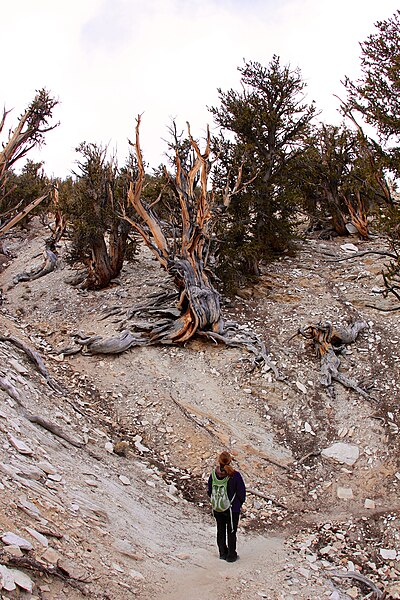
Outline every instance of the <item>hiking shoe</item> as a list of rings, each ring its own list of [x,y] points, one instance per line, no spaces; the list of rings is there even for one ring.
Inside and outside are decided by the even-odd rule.
[[[225,553],[224,555],[220,555],[219,558],[222,560],[227,560],[227,556]]]
[[[239,559],[239,555],[237,555],[233,557],[227,557],[226,560],[228,562],[235,562]]]

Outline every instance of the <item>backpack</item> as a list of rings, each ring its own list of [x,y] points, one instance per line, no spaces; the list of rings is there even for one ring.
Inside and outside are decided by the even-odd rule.
[[[218,479],[214,469],[212,472],[212,480],[211,503],[212,507],[214,511],[219,512],[223,512],[227,510],[231,507],[231,501],[228,496],[227,489],[229,478],[228,476],[223,479]]]

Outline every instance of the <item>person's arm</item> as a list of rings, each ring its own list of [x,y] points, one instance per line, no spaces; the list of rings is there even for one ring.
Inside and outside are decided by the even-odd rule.
[[[208,481],[208,496],[211,497],[212,487],[212,477],[210,474]]]
[[[246,495],[246,489],[243,478],[239,472],[236,472],[236,494],[241,504],[245,503]]]

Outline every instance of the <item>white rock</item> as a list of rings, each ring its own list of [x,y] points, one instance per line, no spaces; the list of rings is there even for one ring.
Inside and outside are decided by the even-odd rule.
[[[139,580],[144,580],[144,576],[139,572],[133,569],[129,571],[129,575],[134,579]]]
[[[30,533],[30,535],[34,538],[43,546],[47,548],[48,546],[48,539],[43,535],[34,529],[29,527],[24,528]]]
[[[351,488],[338,486],[337,489],[337,496],[339,499],[343,499],[348,500],[353,498],[353,492]]]
[[[114,450],[113,448],[113,444],[110,442],[106,442],[104,446],[105,450],[111,454],[113,454]]]
[[[3,589],[7,591],[12,591],[16,589],[16,584],[15,586],[13,571],[12,569],[8,569],[5,565],[0,564],[0,582],[2,586],[2,590]]]
[[[26,455],[31,455],[33,454],[33,450],[26,444],[23,441],[16,438],[12,435],[8,433],[8,438],[12,446],[20,453]]]
[[[131,482],[129,478],[123,475],[120,475],[119,478],[121,482],[125,485],[131,485]]]
[[[345,224],[345,226],[347,230],[350,234],[354,234],[357,233],[358,230],[357,229],[352,222],[349,222]]]
[[[2,535],[1,539],[5,545],[10,545],[17,546],[22,549],[27,550],[32,550],[33,548],[32,544],[27,540],[17,535],[12,532],[7,532]]]
[[[149,452],[149,448],[148,448],[142,444],[141,443],[141,442],[137,440],[137,441],[134,442],[136,448],[141,452]]]
[[[47,474],[53,474],[53,475],[57,473],[57,471],[55,467],[49,463],[44,461],[40,461],[42,462],[37,463],[37,467],[38,467]]]
[[[23,572],[16,569],[12,569],[13,574],[14,578],[14,582],[21,588],[25,590],[30,593],[32,593],[33,589],[33,582],[28,575],[27,575]]]
[[[367,509],[375,509],[375,501],[372,499],[366,498],[364,502],[364,507]]]
[[[321,455],[326,458],[334,460],[342,464],[352,465],[358,460],[359,456],[359,448],[354,444],[349,444],[342,442],[337,442],[322,450]]]
[[[298,389],[305,394],[307,393],[307,389],[305,385],[298,381],[295,382]]]
[[[171,483],[168,487],[168,492],[173,495],[177,493],[178,491],[178,489],[174,483]]]
[[[312,428],[310,424],[307,422],[305,422],[304,425],[304,429],[306,432],[312,434],[310,435],[315,435],[315,433]]]
[[[342,249],[347,252],[358,252],[358,247],[353,244],[349,243],[347,243],[340,246],[341,248]]]
[[[381,548],[379,551],[382,558],[386,560],[396,560],[397,555],[397,551],[394,549],[387,549]]]

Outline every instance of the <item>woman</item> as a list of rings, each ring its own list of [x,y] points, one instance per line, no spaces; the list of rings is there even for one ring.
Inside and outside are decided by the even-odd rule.
[[[219,455],[217,466],[211,474],[208,480],[208,494],[211,499],[215,507],[217,505],[214,501],[216,494],[223,495],[226,489],[228,500],[228,508],[224,510],[220,508],[224,506],[223,500],[219,500],[219,509],[213,511],[217,527],[217,542],[220,558],[229,562],[235,562],[239,557],[236,551],[236,535],[239,519],[241,507],[245,500],[246,494],[246,488],[241,474],[231,466],[232,458],[228,452],[224,451]]]

